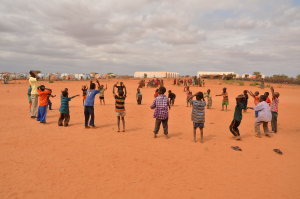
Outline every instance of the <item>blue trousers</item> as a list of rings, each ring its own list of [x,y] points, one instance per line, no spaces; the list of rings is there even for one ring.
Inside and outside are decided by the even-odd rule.
[[[258,111],[255,111],[255,116],[257,119],[258,115]]]
[[[50,98],[47,102],[49,109],[50,110],[52,110],[52,101],[51,103]]]
[[[37,117],[37,121],[44,122],[46,122],[47,106],[39,106],[38,111]]]
[[[85,106],[84,108],[85,122],[85,126],[88,126],[88,122],[90,127],[91,126],[94,126],[94,106]],[[90,115],[91,117],[90,123],[89,121]]]

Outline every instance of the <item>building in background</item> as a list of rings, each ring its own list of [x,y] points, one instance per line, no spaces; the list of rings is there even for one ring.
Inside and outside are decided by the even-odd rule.
[[[180,77],[179,73],[173,72],[135,72],[134,75],[134,77],[139,78],[146,78],[144,77],[149,78],[176,78]]]

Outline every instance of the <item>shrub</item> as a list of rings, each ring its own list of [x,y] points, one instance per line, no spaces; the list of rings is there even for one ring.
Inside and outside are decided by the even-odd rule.
[[[53,83],[55,81],[51,80],[50,79],[49,83]]]
[[[250,83],[249,86],[254,86],[261,85],[259,83],[255,82],[254,83]]]
[[[244,86],[244,82],[239,82],[237,83],[241,86]]]

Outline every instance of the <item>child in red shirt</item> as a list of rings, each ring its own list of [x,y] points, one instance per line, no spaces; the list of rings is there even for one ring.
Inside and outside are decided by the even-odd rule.
[[[260,103],[259,98],[259,92],[257,91],[253,94],[252,92],[248,90],[248,92],[250,95],[251,96],[254,98],[254,102],[255,106],[259,104]],[[257,119],[258,115],[258,111],[255,111],[255,116]]]
[[[47,106],[47,95],[53,90],[45,88],[45,87],[46,86],[42,85],[37,88],[37,92],[39,93],[39,106],[38,110],[37,121],[40,121],[40,123],[46,123]]]
[[[269,92],[265,92],[264,94],[266,97],[266,103],[270,104],[268,105],[271,106],[271,101],[269,97],[267,96],[269,96]]]

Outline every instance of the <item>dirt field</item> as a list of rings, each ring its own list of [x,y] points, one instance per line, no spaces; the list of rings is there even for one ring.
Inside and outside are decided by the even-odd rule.
[[[42,124],[30,118],[29,107],[26,93],[29,85],[27,81],[19,81],[15,84],[0,85],[1,96],[0,101],[1,112],[0,119],[1,136],[0,141],[0,198],[67,198],[206,198],[300,198],[300,154],[300,129],[299,125],[300,111],[299,97],[300,87],[273,85],[280,94],[278,125],[278,133],[269,138],[265,137],[259,138],[254,137],[254,110],[249,110],[243,117],[240,128],[242,141],[234,141],[228,128],[233,118],[235,103],[235,97],[245,89],[262,92],[269,91],[249,86],[237,86],[225,84],[219,85],[217,80],[207,81],[204,88],[192,87],[191,92],[206,91],[209,87],[213,96],[213,108],[206,111],[206,120],[204,132],[204,143],[200,143],[198,130],[196,143],[192,143],[192,136],[191,108],[185,106],[186,96],[182,87],[175,87],[165,80],[165,87],[176,94],[175,106],[171,108],[169,118],[169,139],[165,139],[161,128],[157,139],[153,138],[154,121],[151,107],[154,89],[142,89],[143,97],[142,105],[138,106],[135,99],[138,80],[124,80],[128,93],[126,104],[126,132],[118,133],[111,86],[118,80],[100,81],[109,86],[105,94],[106,105],[100,105],[98,95],[95,101],[95,124],[99,129],[84,129],[84,120],[81,85],[89,82],[59,82],[51,83],[39,82],[53,89],[53,94],[59,95],[66,86],[69,90],[69,96],[81,94],[70,102],[70,127],[59,127],[57,123],[59,115],[60,97],[52,98],[53,110],[47,113],[47,124]],[[229,100],[228,112],[220,112],[222,97],[215,97],[216,93],[220,95],[224,86],[228,88]],[[229,147],[238,145],[243,151],[234,151]],[[272,151],[277,147],[283,152],[282,156]],[[253,106],[253,98],[249,98],[249,106]]]

